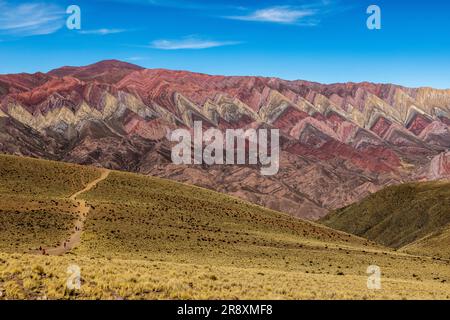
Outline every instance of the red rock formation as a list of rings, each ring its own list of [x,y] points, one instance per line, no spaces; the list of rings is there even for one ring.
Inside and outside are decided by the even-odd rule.
[[[130,64],[112,60],[100,62],[86,67],[63,67],[44,74],[0,75],[0,151],[101,166],[162,176],[232,194],[263,205],[299,216],[314,219],[324,215],[328,210],[348,204],[386,185],[417,179],[436,179],[448,176],[448,150],[450,146],[450,91],[423,88],[411,89],[389,84],[355,83],[325,85],[306,81],[287,81],[275,78],[253,77],[228,77],[159,69],[149,70]],[[267,127],[280,129],[282,151],[280,173],[272,177],[261,176],[256,166],[174,166],[170,160],[170,144],[166,138],[167,131],[178,127],[191,128],[194,120],[202,120],[205,127],[230,128],[250,128]]]

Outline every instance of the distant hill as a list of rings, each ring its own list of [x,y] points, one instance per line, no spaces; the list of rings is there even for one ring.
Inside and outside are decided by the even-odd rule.
[[[335,211],[321,221],[327,226],[370,239],[384,245],[396,248],[400,248],[409,245],[407,248],[421,248],[421,253],[427,253],[427,246],[446,248],[445,251],[433,250],[434,253],[446,254],[446,258],[450,258],[450,250],[447,242],[442,241],[446,236],[450,222],[450,182],[427,182],[423,183],[412,183],[389,187],[369,196],[360,202]],[[417,240],[417,244],[411,244]]]
[[[112,84],[117,82],[129,74],[135,71],[142,70],[143,68],[136,65],[115,60],[107,60],[83,67],[74,67],[68,66],[59,68],[48,72],[49,75],[59,77],[73,77],[85,81],[95,81]]]

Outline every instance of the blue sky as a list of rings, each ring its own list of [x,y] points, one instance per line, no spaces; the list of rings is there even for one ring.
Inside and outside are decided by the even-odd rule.
[[[450,2],[441,0],[414,1],[410,0],[278,0],[247,1],[243,0],[130,0],[11,1],[0,0],[0,73],[11,73],[45,71],[65,65],[85,65],[105,59],[119,59],[151,68],[163,68],[187,70],[212,74],[273,76],[288,79],[302,79],[327,83],[354,81],[367,81],[398,84],[415,87],[428,86],[450,89]],[[81,30],[68,30],[65,25],[67,6],[75,4],[81,8]],[[367,7],[375,3],[381,8],[382,30],[370,30],[366,27]]]

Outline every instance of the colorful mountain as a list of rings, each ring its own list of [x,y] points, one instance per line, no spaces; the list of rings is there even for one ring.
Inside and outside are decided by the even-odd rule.
[[[300,217],[318,219],[330,211],[357,201],[386,186],[411,181],[434,180],[450,177],[450,90],[437,90],[430,88],[407,88],[392,84],[350,83],[328,85],[304,81],[288,81],[276,78],[214,76],[183,71],[148,69],[118,61],[103,61],[86,67],[64,67],[47,73],[0,75],[0,152],[104,167],[173,179],[237,196],[255,203]],[[274,176],[261,176],[256,166],[181,166],[172,164],[170,157],[171,144],[166,137],[167,131],[176,128],[192,129],[194,120],[202,120],[205,126],[220,128],[279,128],[281,133],[280,172]]]

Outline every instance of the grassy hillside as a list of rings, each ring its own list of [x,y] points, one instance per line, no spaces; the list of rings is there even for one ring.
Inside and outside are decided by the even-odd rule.
[[[27,158],[22,158],[6,155],[0,155],[0,195],[19,195],[32,198],[66,198],[77,191],[83,188],[86,183],[101,175],[99,170],[91,167],[83,167],[71,164]]]
[[[215,299],[219,298],[238,299],[315,299],[320,298],[333,299],[356,298],[363,299],[402,298],[450,298],[450,272],[447,262],[393,251],[374,244],[366,240],[316,224],[300,220],[218,193],[165,180],[118,172],[110,172],[106,175],[99,169],[29,159],[0,156],[2,168],[15,182],[0,177],[2,198],[11,200],[0,204],[0,298],[152,299]],[[30,249],[41,243],[55,246],[71,232],[71,225],[78,219],[85,200],[90,208],[83,222],[81,240],[74,249],[66,250],[60,256],[44,255]],[[379,265],[383,275],[383,289],[378,291],[368,290],[366,269],[370,265]],[[70,291],[66,287],[68,265],[77,264],[81,268],[82,285],[80,291]]]
[[[52,246],[56,244],[70,232],[75,217],[76,209],[74,204],[67,198],[73,193],[82,188],[88,182],[99,176],[98,169],[86,167],[82,167],[69,164],[3,155],[0,155],[0,250],[7,252],[27,252],[42,246]]]
[[[262,263],[273,254],[287,259],[300,249],[311,246],[321,248],[342,246],[359,248],[369,245],[368,241],[312,223],[304,221],[231,197],[204,189],[181,184],[166,180],[126,173],[112,172],[107,179],[98,184],[96,188],[82,196],[93,206],[87,222],[83,242],[79,249],[80,253],[88,255],[140,259],[144,258],[159,259],[182,259],[192,262],[214,260],[222,256],[229,257],[233,255],[233,259],[226,258],[232,265],[238,263],[237,258],[246,260],[259,257]]]
[[[325,225],[370,239],[384,245],[399,248],[422,238],[438,232],[450,223],[450,182],[428,182],[426,183],[411,183],[403,185],[389,187],[368,197],[359,203],[340,209],[321,220]],[[446,258],[450,258],[449,254]]]
[[[402,251],[414,254],[429,255],[435,257],[449,259],[450,255],[450,225],[449,225],[416,241],[401,248]]]

